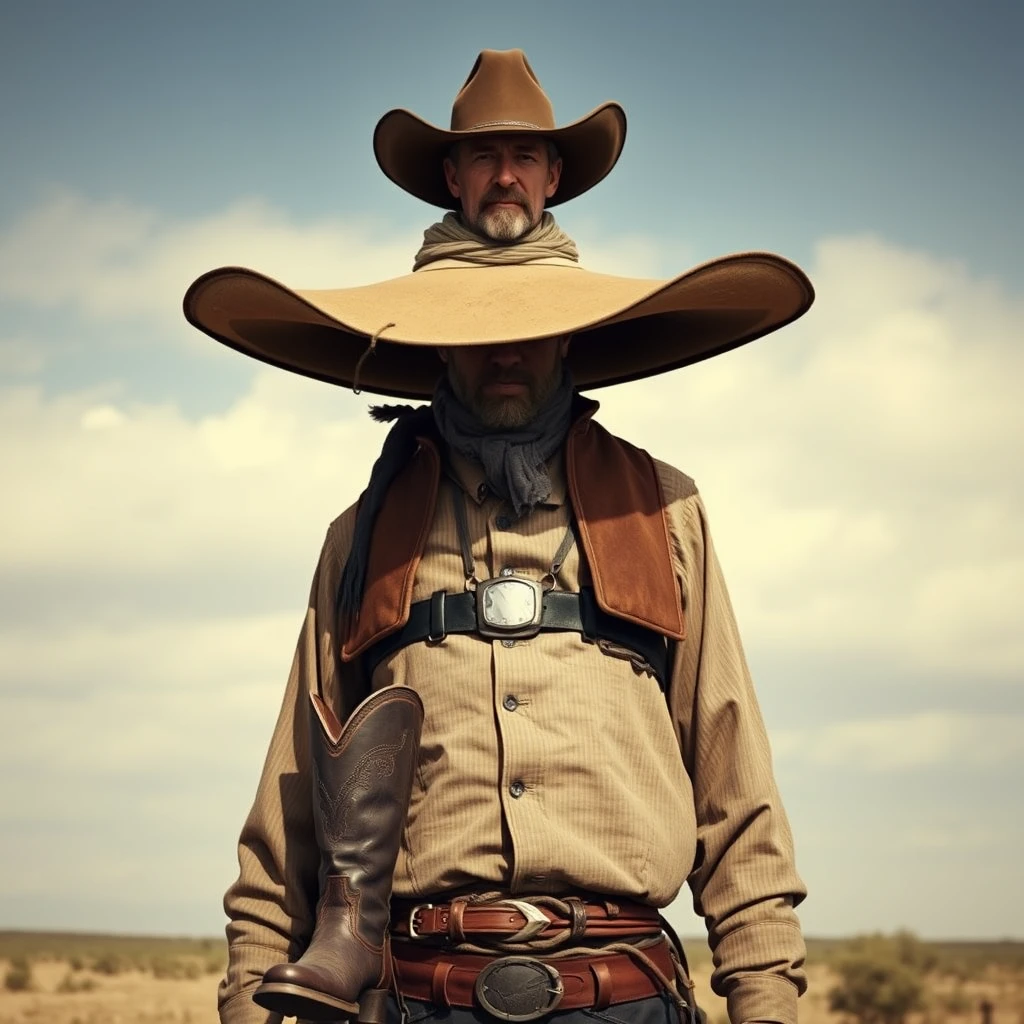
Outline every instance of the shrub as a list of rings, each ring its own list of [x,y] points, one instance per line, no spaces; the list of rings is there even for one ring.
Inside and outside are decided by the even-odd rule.
[[[116,954],[112,953],[105,953],[96,959],[92,965],[92,970],[97,973],[105,975],[116,975],[122,973],[127,969],[127,965],[124,959]]]
[[[23,957],[17,957],[12,959],[4,978],[4,988],[11,992],[26,991],[32,989],[32,976],[31,967],[27,959]]]
[[[90,977],[75,977],[71,971],[68,971],[59,983],[55,991],[64,994],[91,991],[96,988],[96,980]]]
[[[844,958],[834,966],[841,980],[828,993],[830,1009],[850,1016],[862,1024],[902,1024],[908,1013],[922,1008],[923,985],[916,969],[905,963],[877,953],[864,952]]]

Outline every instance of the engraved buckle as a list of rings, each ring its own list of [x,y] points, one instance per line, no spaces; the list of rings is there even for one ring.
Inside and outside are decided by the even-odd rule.
[[[536,1020],[552,1012],[561,1002],[564,992],[561,976],[553,966],[536,958],[521,956],[508,956],[496,960],[486,966],[477,977],[473,990],[481,1007],[497,1019],[510,1022],[524,1022]]]
[[[478,582],[475,593],[478,632],[482,636],[493,639],[523,639],[532,637],[539,633],[543,615],[544,590],[541,583],[515,576],[502,576]]]
[[[408,930],[410,939],[420,939],[424,937],[416,930],[416,915],[423,910],[427,910],[434,909],[434,904],[430,903],[422,903],[414,906],[410,911],[408,918]]]

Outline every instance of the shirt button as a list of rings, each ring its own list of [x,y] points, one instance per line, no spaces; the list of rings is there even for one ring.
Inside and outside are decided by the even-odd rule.
[[[495,524],[499,530],[507,530],[512,526],[512,521],[510,517],[506,515],[498,515],[495,520]]]
[[[509,786],[509,792],[512,797],[518,799],[525,793],[526,787],[521,781],[517,780]]]
[[[516,640],[512,639],[503,639],[501,642],[502,646],[506,648],[512,648],[516,646]]]
[[[506,710],[511,712],[516,710],[519,705],[517,698],[513,695],[509,694],[503,699],[503,706]]]

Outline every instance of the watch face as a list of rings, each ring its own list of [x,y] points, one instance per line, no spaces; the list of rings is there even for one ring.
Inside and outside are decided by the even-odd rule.
[[[489,626],[501,629],[512,629],[533,624],[538,617],[538,586],[531,581],[509,578],[501,578],[483,588],[478,596],[484,623]]]

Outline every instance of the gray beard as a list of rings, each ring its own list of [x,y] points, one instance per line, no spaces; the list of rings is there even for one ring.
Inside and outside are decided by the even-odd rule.
[[[477,219],[475,226],[481,233],[496,241],[514,241],[522,237],[530,231],[533,226],[526,211],[520,208],[515,210],[508,210],[504,209],[482,213]]]

